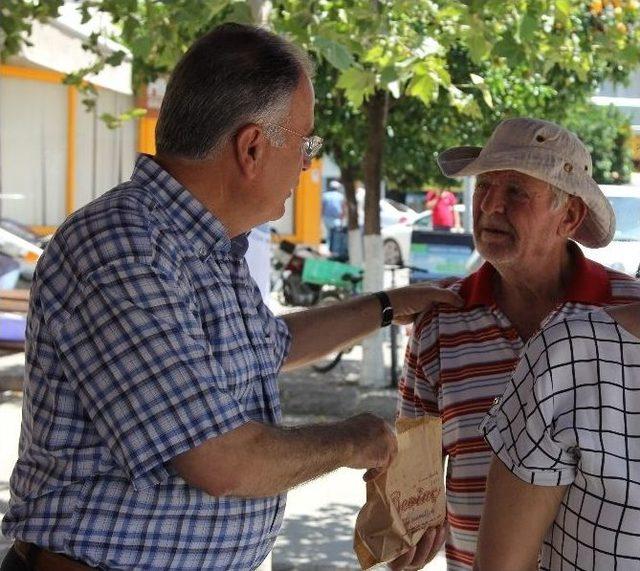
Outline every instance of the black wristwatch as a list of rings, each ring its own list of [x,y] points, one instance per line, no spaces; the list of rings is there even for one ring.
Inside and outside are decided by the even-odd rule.
[[[374,293],[374,294],[380,303],[381,307],[381,327],[389,326],[392,322],[394,314],[392,305],[388,296],[384,291],[380,291]]]

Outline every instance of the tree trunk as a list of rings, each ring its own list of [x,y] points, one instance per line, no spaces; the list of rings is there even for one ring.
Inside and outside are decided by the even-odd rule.
[[[369,292],[381,290],[384,285],[384,272],[382,242],[380,235],[380,202],[383,156],[388,107],[388,92],[377,91],[365,104],[368,125],[367,144],[363,165],[366,190],[365,198],[364,243],[365,275],[364,290]],[[363,341],[363,360],[361,378],[361,384],[381,387],[389,384],[386,374],[382,348],[384,332],[379,330]]]
[[[358,210],[356,196],[356,189],[355,185],[356,181],[357,168],[353,166],[347,166],[343,167],[338,163],[341,173],[342,182],[345,190],[345,196],[347,207],[348,239],[349,257],[349,262],[354,265],[359,266],[363,266],[363,249],[362,236],[358,219]]]
[[[365,110],[368,124],[367,143],[363,164],[365,188],[366,188],[364,213],[365,211],[364,230],[364,235],[380,235],[380,210],[379,203],[381,192],[381,183],[385,136],[385,129],[387,120],[388,104],[388,93],[384,91],[376,91],[372,97],[365,104]]]

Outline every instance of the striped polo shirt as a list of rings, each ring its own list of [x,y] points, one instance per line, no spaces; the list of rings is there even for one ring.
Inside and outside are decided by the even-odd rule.
[[[408,346],[400,389],[398,412],[401,417],[417,417],[427,414],[440,414],[443,424],[443,452],[448,458],[446,481],[448,518],[450,529],[445,546],[449,571],[472,569],[479,525],[485,494],[485,483],[492,454],[478,430],[478,426],[496,398],[501,397],[526,344],[496,303],[491,286],[496,270],[486,262],[477,272],[451,285],[451,289],[459,293],[466,303],[462,309],[445,306],[437,306],[420,316]],[[605,305],[622,304],[640,299],[640,283],[629,276],[609,269],[585,258],[578,248],[572,246],[576,266],[566,297],[544,321],[541,327],[553,320]]]

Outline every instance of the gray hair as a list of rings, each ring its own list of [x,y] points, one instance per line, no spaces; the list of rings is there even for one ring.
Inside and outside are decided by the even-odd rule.
[[[571,195],[565,191],[549,183],[549,187],[553,195],[552,202],[552,209],[555,210],[559,209],[567,203]]]
[[[313,65],[307,54],[288,41],[264,29],[251,26],[229,23],[217,27],[196,41],[176,66],[168,83],[156,126],[156,148],[158,153],[198,160],[214,156],[230,139],[239,128],[250,123],[266,126],[282,122],[288,110],[293,93],[304,76],[313,77]],[[277,145],[276,133],[268,130],[267,134]]]

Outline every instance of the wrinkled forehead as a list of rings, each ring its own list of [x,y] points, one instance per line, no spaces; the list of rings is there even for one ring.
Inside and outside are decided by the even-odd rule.
[[[490,171],[477,175],[476,182],[486,184],[497,184],[516,183],[520,185],[537,189],[538,188],[549,187],[548,183],[542,180],[514,170],[501,170],[497,171]]]

